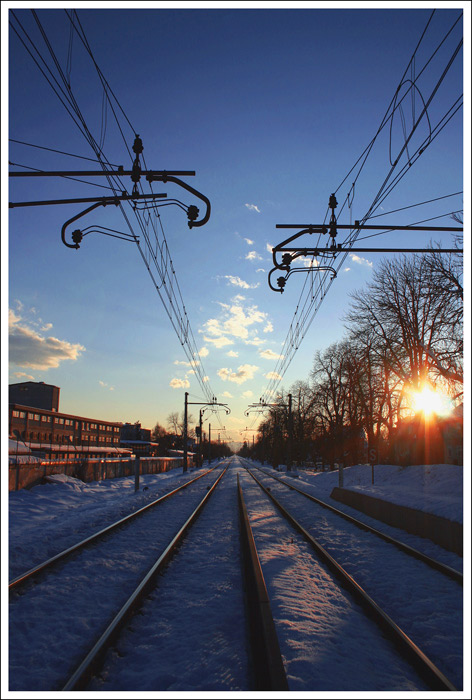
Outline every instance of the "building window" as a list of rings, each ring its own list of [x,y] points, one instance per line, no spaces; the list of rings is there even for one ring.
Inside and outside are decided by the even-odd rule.
[[[19,419],[20,415],[19,411],[15,410],[12,411],[12,416]]]
[[[28,413],[28,419],[33,420],[34,420],[34,414],[30,413]]]

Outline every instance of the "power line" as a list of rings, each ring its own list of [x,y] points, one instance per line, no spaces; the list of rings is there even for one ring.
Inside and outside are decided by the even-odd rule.
[[[11,138],[8,138],[9,142],[17,143],[18,144],[27,146],[38,149],[49,151],[79,159],[90,161],[96,163],[96,158],[91,158],[83,156],[77,154],[73,154],[53,148],[41,146],[34,144]],[[113,167],[118,167],[120,166],[113,164],[109,164]],[[21,167],[27,167],[26,165]]]
[[[140,245],[132,224],[120,200],[118,204],[131,234],[138,246],[139,251],[170,321],[205,395],[209,397],[214,395],[207,380],[197,348],[167,243],[161,219],[156,209],[153,216],[132,208],[137,225],[143,236],[146,245]],[[19,22],[20,30],[13,29],[59,99],[92,148],[108,180],[111,189],[117,194],[118,188],[122,191],[126,189],[118,176],[110,177],[108,169],[109,164],[103,153],[102,148],[106,126],[103,115],[101,130],[101,145],[98,144],[88,127],[70,85],[71,49],[70,42],[66,77],[62,69],[38,16],[33,9],[32,13],[56,70],[60,80],[56,78],[32,40]],[[129,155],[131,153],[117,114],[112,103],[112,97],[135,135],[135,130],[98,66],[76,11],[72,14],[66,13],[96,69],[107,101],[111,108],[118,128],[123,138]],[[31,44],[32,50],[26,44],[26,40]]]
[[[396,209],[373,216],[368,217],[369,221],[370,220],[377,218],[401,211],[431,203],[439,201],[443,199],[463,194],[463,191],[459,191],[451,194],[438,197],[428,200]]]
[[[419,73],[411,82],[410,89],[398,100],[399,89],[398,87],[373,138],[335,191],[336,194],[344,184],[351,173],[359,166],[353,182],[341,207],[340,214],[347,203],[351,210],[352,203],[351,194],[354,195],[355,186],[378,137],[387,124],[393,120],[394,113],[399,110],[401,114],[405,142],[392,167],[369,209],[362,219],[361,224],[365,222],[392,191],[406,172],[401,173],[385,192],[386,186],[402,154],[406,150],[414,132],[424,116],[429,120],[427,110],[457,55],[462,45],[462,40],[457,46],[444,70],[424,106],[409,135],[406,136],[402,103],[410,91],[413,99],[417,81],[459,21],[459,16]],[[314,281],[314,269],[308,268],[301,294],[281,351],[281,357],[277,362],[271,378],[263,396],[270,398],[283,377],[317,312],[333,281],[334,275],[328,280],[329,272],[318,272]],[[419,157],[455,114],[461,106],[456,107],[460,97],[430,132],[427,143],[423,142],[422,148],[417,150],[413,157]],[[435,11],[433,9],[424,30],[400,81],[399,85],[402,86],[409,68],[413,71],[418,50],[425,36]],[[335,273],[339,271],[349,253],[347,251],[338,257],[338,262]],[[354,243],[359,233],[358,229],[347,238],[350,244]],[[324,219],[325,224],[329,211],[329,207]]]

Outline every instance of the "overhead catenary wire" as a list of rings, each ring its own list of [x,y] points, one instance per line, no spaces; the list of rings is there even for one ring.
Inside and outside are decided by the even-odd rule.
[[[423,41],[434,14],[433,10],[417,45],[382,120],[373,138],[334,192],[338,193],[348,178],[354,173],[354,178],[338,213],[338,219],[347,204],[351,215],[352,200],[356,185],[375,143],[383,129],[392,122],[394,114],[398,110],[401,116],[401,123],[404,136],[404,143],[383,183],[368,210],[359,222],[361,225],[369,219],[393,190],[411,167],[449,122],[462,106],[462,96],[455,101],[434,127],[430,127],[428,136],[413,153],[407,152],[407,162],[391,183],[391,176],[397,167],[402,154],[406,151],[413,135],[422,119],[426,118],[430,124],[428,109],[462,47],[462,39],[456,46],[440,76],[426,101],[423,100],[423,109],[417,118],[413,94],[416,90],[418,78],[422,75],[461,19],[461,12],[416,76],[414,74],[418,49]],[[274,394],[315,316],[335,277],[328,278],[329,272],[316,272],[316,283],[313,278],[315,273],[307,268],[307,273],[291,323],[281,350],[281,356],[276,364],[262,398],[266,401]],[[414,122],[412,130],[407,135],[402,104],[409,92],[412,92],[412,103]],[[398,100],[399,91],[410,69],[412,78],[409,90]],[[346,238],[345,243],[352,246],[361,231],[356,227]],[[335,272],[339,271],[349,253],[348,250],[341,255],[334,255],[337,265]],[[329,213],[328,207],[324,220],[325,224]],[[389,146],[391,150],[391,134]]]
[[[70,176],[60,175],[60,178],[70,180],[84,184],[91,185],[109,190],[115,191],[115,189],[109,186],[98,183],[93,182]],[[39,172],[43,171],[41,169],[9,161],[9,165]]]
[[[42,146],[23,141],[17,139],[9,138],[9,142],[15,143],[38,149],[44,150],[79,159],[81,159],[96,163],[96,158],[92,158],[80,155],[67,152],[49,147]],[[110,163],[111,167],[117,168],[120,167],[116,164],[111,164]],[[27,167],[26,165],[22,167]]]
[[[146,266],[167,314],[205,395],[209,397],[213,395],[199,355],[170,254],[160,218],[157,213],[159,234],[151,217],[145,218],[139,210],[132,210],[139,230],[143,235],[145,245],[140,245],[132,223],[121,201],[118,205]],[[15,33],[94,152],[96,159],[106,173],[110,188],[115,194],[126,190],[126,186],[119,177],[108,175],[110,164],[102,151],[106,128],[104,111],[101,128],[100,145],[94,138],[79,107],[70,84],[70,71],[72,60],[70,40],[66,73],[62,69],[37,13],[31,10],[34,20],[48,51],[57,75],[55,75],[29,34],[13,12],[11,26]],[[115,102],[135,136],[136,131],[115,96],[97,64],[75,9],[72,14],[66,13],[70,23],[90,57],[97,72],[103,89],[103,103],[108,102],[129,155],[133,158],[129,147],[130,138],[126,138],[113,103]],[[154,243],[151,238],[149,231],[153,231]]]

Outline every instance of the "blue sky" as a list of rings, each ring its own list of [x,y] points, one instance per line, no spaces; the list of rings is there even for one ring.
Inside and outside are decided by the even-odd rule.
[[[297,9],[270,6],[230,9],[220,2],[185,10],[178,2],[170,9],[117,9],[79,6],[78,15],[96,61],[124,112],[115,104],[120,130],[109,105],[104,118],[103,91],[92,63],[76,35],[70,43],[70,24],[63,5],[45,11],[38,3],[36,12],[89,127],[109,162],[130,169],[134,131],[142,137],[146,167],[158,170],[196,170],[196,177],[181,178],[208,197],[213,211],[207,225],[189,230],[185,213],[177,205],[160,208],[159,237],[163,229],[170,256],[166,260],[187,315],[205,382],[199,383],[135,244],[91,233],[77,251],[66,248],[59,239],[62,225],[89,205],[74,204],[11,209],[9,213],[8,274],[11,343],[7,381],[44,381],[61,387],[60,410],[96,418],[165,425],[168,413],[183,410],[185,390],[193,401],[205,400],[205,388],[231,408],[231,415],[204,413],[214,430],[237,442],[243,429],[257,425],[257,413],[245,418],[244,410],[268,389],[309,274],[317,281],[320,272],[291,275],[283,295],[271,291],[266,280],[272,265],[271,248],[294,232],[275,228],[278,223],[323,223],[332,191],[342,206],[355,178],[355,187],[337,220],[345,225],[366,215],[410,129],[463,36],[459,21],[429,64],[429,58],[467,4],[439,2],[406,79],[417,85],[378,137],[361,172],[350,171],[376,133],[430,17],[431,9],[378,3],[369,9],[320,9],[310,2]],[[44,170],[99,169],[95,163],[16,143],[20,141],[90,158],[92,149],[12,31],[4,75],[9,81],[9,124],[3,131],[12,163]],[[409,155],[424,141],[428,146],[374,213],[379,214],[463,191],[462,109],[430,143],[427,137],[463,92],[462,53],[460,49],[409,144]],[[368,283],[382,254],[348,255],[277,387],[281,389],[309,376],[315,352],[342,338],[350,293]],[[97,186],[53,178],[10,179],[9,200],[14,202],[111,194]],[[380,223],[409,224],[444,215],[430,225],[453,226],[449,213],[463,208],[461,194],[379,218]],[[43,55],[46,49],[30,9],[36,4],[2,3],[2,47],[6,46],[9,7]],[[414,238],[398,232],[363,241],[364,245],[423,247],[433,240],[450,247],[451,235],[419,233]],[[129,233],[123,214],[114,207],[99,208],[76,223],[82,227],[97,225]],[[153,189],[187,204],[201,205],[192,195],[172,183],[153,185]]]

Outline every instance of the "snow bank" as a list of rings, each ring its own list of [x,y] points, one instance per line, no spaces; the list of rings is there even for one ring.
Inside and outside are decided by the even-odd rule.
[[[439,464],[437,465],[415,465],[404,467],[393,465],[375,465],[372,470],[371,465],[357,465],[343,469],[343,488],[361,492],[387,501],[444,517],[457,522],[463,523],[463,466]],[[328,497],[335,486],[339,486],[339,471],[310,474],[300,470],[298,480],[312,485],[319,497]]]

